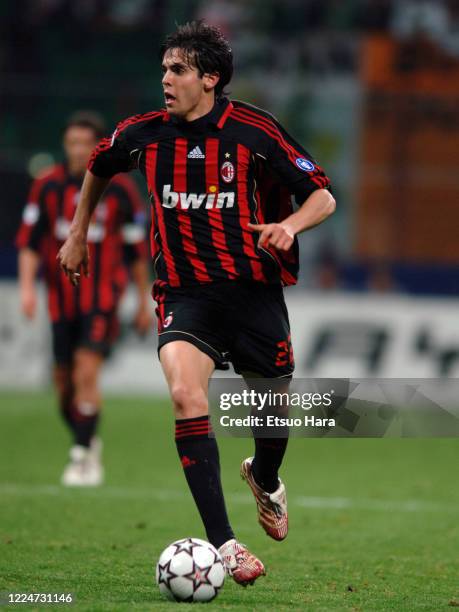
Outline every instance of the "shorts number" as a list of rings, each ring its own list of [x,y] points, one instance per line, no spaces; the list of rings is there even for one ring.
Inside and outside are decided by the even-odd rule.
[[[288,365],[294,366],[294,362],[293,349],[291,342],[291,337],[290,333],[286,340],[278,342],[277,345],[278,350],[275,363],[276,367],[280,367]]]

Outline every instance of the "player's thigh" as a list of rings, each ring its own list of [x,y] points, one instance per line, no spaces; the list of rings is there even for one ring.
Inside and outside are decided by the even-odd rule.
[[[232,326],[235,333],[235,337],[231,350],[233,365],[237,373],[264,378],[290,378],[294,370],[294,362],[288,314],[281,287],[267,287],[255,285],[251,288],[243,288],[239,294],[237,300],[238,307],[234,309],[233,322]]]
[[[211,287],[194,289],[190,288],[181,292],[169,290],[154,291],[154,297],[158,304],[156,311],[158,322],[158,353],[161,363],[163,360],[163,352],[166,346],[177,341],[190,344],[209,357],[217,369],[228,369],[227,353],[229,344],[222,318],[224,314]]]
[[[207,397],[208,381],[215,368],[214,359],[189,342],[181,340],[177,340],[168,343],[161,348],[160,355],[160,361],[167,382],[177,418],[189,418],[202,416],[208,413],[208,402]]]

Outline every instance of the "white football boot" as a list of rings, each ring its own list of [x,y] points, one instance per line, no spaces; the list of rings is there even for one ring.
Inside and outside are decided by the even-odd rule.
[[[231,576],[239,584],[243,586],[252,585],[258,577],[266,573],[262,562],[242,544],[235,539],[231,539],[223,544],[218,550],[225,564],[227,574]]]
[[[288,519],[286,491],[285,486],[280,479],[278,489],[272,493],[265,492],[255,481],[252,471],[252,465],[253,457],[249,457],[242,462],[241,469],[241,476],[247,483],[251,489],[257,505],[258,521],[268,535],[275,540],[280,541],[286,538],[288,531]]]
[[[104,470],[101,461],[102,444],[99,438],[92,438],[90,448],[77,445],[73,446],[70,450],[70,461],[64,471],[60,482],[65,486],[73,487],[98,486],[103,483],[104,475]]]

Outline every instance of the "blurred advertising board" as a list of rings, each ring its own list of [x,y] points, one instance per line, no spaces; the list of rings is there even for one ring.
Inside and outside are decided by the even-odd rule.
[[[458,299],[422,299],[399,295],[373,295],[336,293],[320,294],[291,289],[286,292],[289,309],[297,377],[391,378],[459,378],[459,350]],[[26,321],[20,312],[17,285],[13,283],[1,283],[0,288],[0,387],[5,388],[40,388],[50,384],[51,356],[49,330],[42,291],[38,315],[33,322]],[[121,334],[115,350],[104,368],[103,388],[114,393],[134,393],[167,392],[156,353],[156,338],[154,333],[143,339],[137,336],[132,325],[135,303],[134,294],[128,291],[121,308]]]

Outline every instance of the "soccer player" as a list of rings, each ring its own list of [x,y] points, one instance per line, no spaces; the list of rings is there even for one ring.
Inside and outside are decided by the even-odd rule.
[[[52,324],[52,342],[55,362],[54,377],[61,413],[72,434],[73,444],[70,450],[70,460],[62,476],[62,484],[69,486],[96,486],[103,481],[100,440],[96,435],[101,406],[99,375],[103,359],[108,353],[117,331],[116,313],[119,300],[128,279],[127,269],[129,267],[138,292],[138,309],[135,322],[138,330],[145,334],[150,324],[148,289],[148,264],[144,222],[144,205],[134,182],[130,177],[118,177],[113,181],[93,214],[89,225],[88,240],[92,268],[90,277],[84,278],[78,287],[73,287],[57,265],[56,255],[68,235],[85,172],[91,153],[103,134],[103,122],[95,113],[79,112],[72,116],[65,127],[63,139],[66,161],[51,168],[33,182],[17,238],[19,253],[19,275],[21,308],[27,318],[34,318],[37,301],[35,280],[41,264],[48,293],[49,316]]]
[[[227,369],[230,359],[237,374],[256,373],[258,377],[290,379],[294,368],[287,311],[281,286],[296,284],[298,261],[297,234],[322,222],[334,211],[335,203],[329,189],[329,179],[306,151],[291,138],[272,115],[256,107],[226,98],[223,90],[233,76],[232,51],[218,29],[197,21],[183,26],[167,38],[161,49],[165,109],[132,117],[119,123],[111,139],[102,141],[91,158],[69,238],[59,253],[60,264],[75,285],[88,265],[86,237],[90,215],[114,174],[138,168],[146,179],[152,203],[151,245],[157,276],[153,291],[158,307],[159,357],[170,391],[176,419],[176,445],[188,484],[211,543],[219,548],[228,570],[238,584],[247,585],[265,572],[262,562],[236,539],[228,519],[221,484],[217,441],[209,435],[208,382],[215,369]],[[268,535],[279,541],[287,536],[287,508],[285,486],[277,476],[286,448],[287,438],[255,439],[255,457],[244,460],[240,471],[256,498],[259,521]],[[293,212],[290,195],[295,195],[299,209]]]

